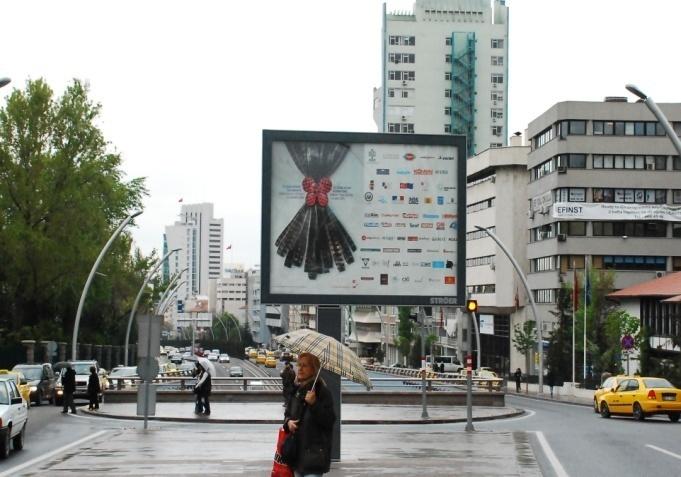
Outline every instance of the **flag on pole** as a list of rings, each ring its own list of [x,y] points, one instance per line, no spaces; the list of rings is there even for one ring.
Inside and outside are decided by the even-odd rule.
[[[589,278],[589,272],[585,264],[585,283],[584,287],[585,299],[585,304],[586,306],[590,305],[591,301],[591,286]]]
[[[230,250],[232,247],[231,243],[230,246],[229,244],[226,248],[226,250]]]
[[[579,281],[577,271],[573,261],[573,288],[572,292],[573,296],[573,310],[577,310],[579,306],[579,296],[580,292]]]

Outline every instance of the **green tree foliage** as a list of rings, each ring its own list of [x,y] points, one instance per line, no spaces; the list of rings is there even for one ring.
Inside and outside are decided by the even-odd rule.
[[[141,208],[146,191],[143,178],[124,181],[120,155],[112,152],[97,124],[101,106],[89,100],[87,87],[75,79],[60,97],[56,97],[50,87],[42,80],[28,81],[24,90],[13,90],[0,113],[0,247],[0,334],[17,338],[58,339],[69,340],[81,291],[95,259],[113,231],[130,212]],[[133,250],[130,235],[123,235],[115,243],[101,265],[86,300],[81,327],[81,341],[109,343],[122,341],[127,323],[125,317],[153,257],[145,257]]]
[[[530,355],[532,349],[536,348],[537,342],[537,335],[536,324],[534,320],[527,320],[522,325],[516,324],[514,328],[514,335],[512,339],[514,346],[517,351],[525,356],[526,366],[525,372],[529,374],[530,364]]]
[[[233,344],[235,349],[240,349],[243,353],[243,348],[255,345],[250,330],[247,323],[242,326],[234,316],[228,312],[224,312],[213,320],[212,329],[212,335],[216,341],[222,341]]]
[[[562,283],[558,293],[556,311],[551,312],[557,319],[558,324],[549,335],[549,346],[547,356],[547,367],[553,374],[556,383],[572,379],[572,320],[571,316],[572,302],[572,291],[569,285]]]
[[[621,373],[625,371],[622,365],[623,355],[624,351],[621,345],[621,340],[624,335],[630,335],[635,337],[634,344],[634,349],[640,349],[641,337],[639,333],[640,324],[639,319],[633,316],[621,309],[615,309],[610,312],[606,318],[605,327],[606,331],[605,336],[606,340],[604,350],[598,357],[597,367],[601,370],[613,373]]]

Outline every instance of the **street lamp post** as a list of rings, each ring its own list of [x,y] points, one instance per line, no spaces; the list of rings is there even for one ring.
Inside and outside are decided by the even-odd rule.
[[[678,154],[681,156],[681,141],[674,131],[672,126],[657,104],[653,100],[653,99],[642,92],[639,88],[632,84],[627,84],[625,87],[628,91],[640,98],[660,123],[664,129],[668,137],[671,141]]]
[[[77,358],[77,342],[79,329],[79,325],[85,299],[93,278],[104,256],[107,252],[116,238],[117,238],[128,223],[134,218],[142,214],[142,210],[131,214],[125,219],[113,233],[101,251],[94,264],[86,281],[80,298],[75,319],[72,340],[72,357],[71,359],[75,361]],[[2,83],[0,86],[4,86]]]
[[[182,249],[178,248],[170,251],[160,260],[157,263],[148,274],[143,283],[137,295],[131,311],[127,328],[125,342],[125,350],[124,363],[126,367],[128,364],[128,357],[129,339],[133,320],[141,298],[146,286],[156,272],[170,255]]]
[[[157,315],[164,315],[166,311],[171,303],[174,296],[176,298],[180,287],[188,282],[184,280],[173,286],[173,287],[163,303],[160,303],[158,308]]]
[[[160,314],[161,307],[167,295],[168,295],[176,281],[180,278],[183,273],[188,270],[188,266],[174,275],[169,282],[165,290],[159,299],[158,305],[156,309],[156,315]]]
[[[538,351],[539,359],[538,382],[538,392],[543,394],[543,348],[542,325],[541,319],[536,309],[536,305],[532,294],[526,279],[518,263],[505,246],[495,234],[486,228],[481,226],[475,225],[475,228],[485,232],[488,236],[494,240],[511,262],[523,285],[531,305],[531,306],[538,332]]]
[[[11,81],[11,79],[7,77],[1,77],[0,80],[0,88],[5,86],[9,84]]]

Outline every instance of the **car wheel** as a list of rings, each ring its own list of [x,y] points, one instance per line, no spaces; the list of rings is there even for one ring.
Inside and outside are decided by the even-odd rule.
[[[594,411],[594,413],[599,413],[599,409],[598,404],[596,399],[594,399],[593,407]]]
[[[669,414],[669,418],[671,422],[678,422],[681,415],[681,413],[677,412],[673,412]]]
[[[11,427],[8,427],[6,431],[5,437],[3,441],[0,446],[0,459],[4,459],[8,457],[10,450],[10,441]]]
[[[36,406],[41,406],[43,398],[42,395],[42,391],[39,390],[37,396],[36,402]]]
[[[611,415],[607,404],[606,402],[602,402],[601,405],[600,409],[600,413],[603,418],[610,418]]]
[[[643,421],[645,419],[645,415],[640,406],[639,403],[634,403],[633,408],[633,418],[639,421]]]
[[[13,438],[13,444],[14,450],[22,450],[24,447],[24,440],[26,425],[25,423],[22,429],[18,435]]]

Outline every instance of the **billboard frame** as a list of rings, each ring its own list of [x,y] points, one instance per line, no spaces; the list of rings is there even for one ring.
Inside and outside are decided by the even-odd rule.
[[[467,182],[466,165],[466,137],[459,135],[394,134],[376,133],[304,131],[288,130],[262,130],[262,183],[261,224],[261,304],[367,305],[442,306],[464,306],[466,298],[466,187]],[[456,163],[457,167],[456,187],[457,191],[457,230],[456,297],[447,296],[372,294],[343,295],[284,293],[271,293],[270,288],[270,266],[271,260],[270,245],[274,239],[271,228],[272,170],[272,147],[274,142],[297,141],[366,144],[394,144],[434,146],[451,146],[457,149]]]

